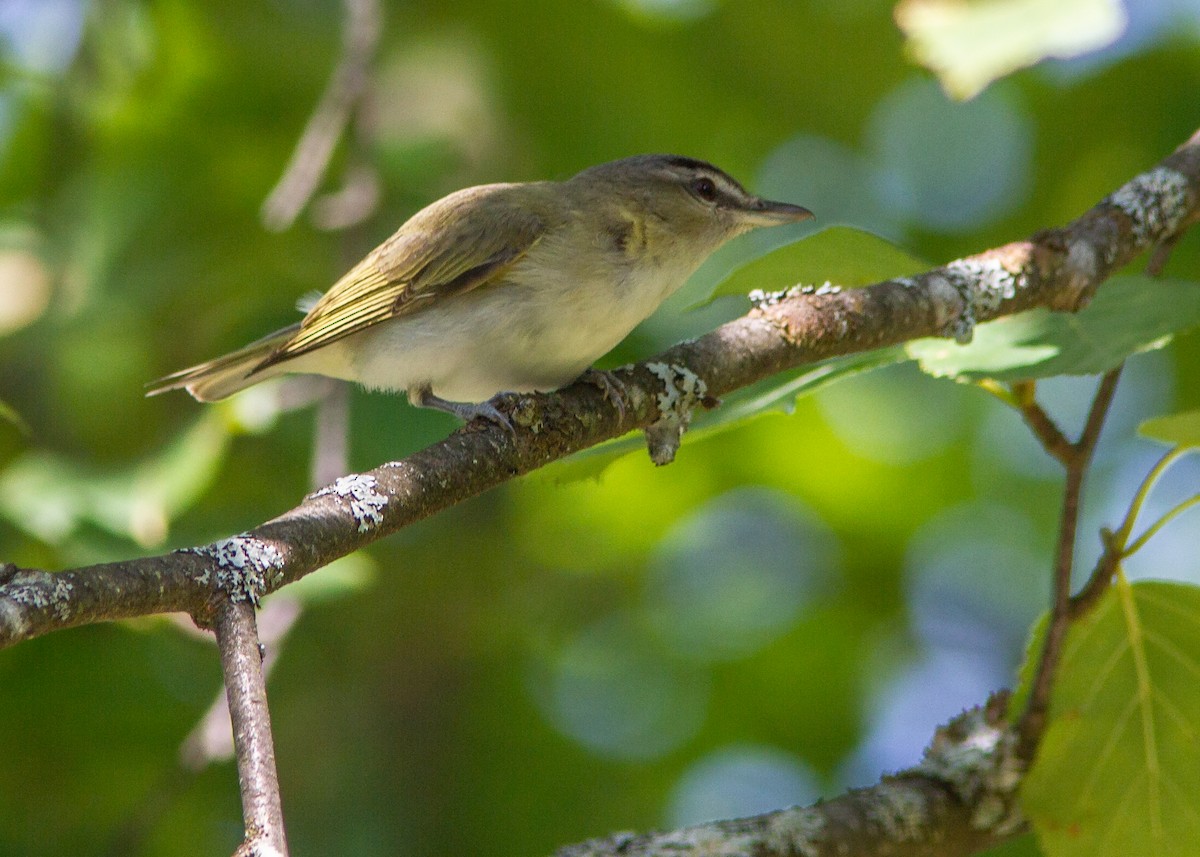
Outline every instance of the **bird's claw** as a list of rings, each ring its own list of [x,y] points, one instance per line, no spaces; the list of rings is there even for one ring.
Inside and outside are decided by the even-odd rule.
[[[511,419],[494,404],[505,393],[501,393],[481,403],[459,402],[447,400],[433,394],[429,386],[409,391],[409,400],[416,406],[439,410],[454,415],[465,423],[469,423],[481,418],[498,425],[511,433],[515,431]]]
[[[627,411],[625,403],[626,388],[623,382],[610,372],[592,368],[588,368],[579,379],[599,388],[604,394],[605,398],[612,402],[618,412],[619,420],[623,423]]]

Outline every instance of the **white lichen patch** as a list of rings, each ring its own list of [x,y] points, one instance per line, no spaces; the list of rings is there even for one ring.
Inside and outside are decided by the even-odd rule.
[[[784,300],[803,293],[803,288],[799,286],[794,286],[788,289],[773,291],[767,291],[759,289],[755,289],[748,293],[748,297],[755,307],[761,309],[768,308]]]
[[[286,857],[284,852],[275,847],[271,842],[260,840],[253,843],[250,847],[249,853],[250,857]]]
[[[51,596],[54,613],[59,620],[66,621],[70,616],[70,609],[71,593],[74,587],[71,583],[61,578],[56,577],[55,582]]]
[[[934,274],[928,278],[930,292],[937,308],[938,335],[951,338],[960,344],[969,344],[972,340],[976,322],[973,305],[968,291],[958,279]],[[958,304],[958,311],[954,312],[952,308],[954,303]]]
[[[1064,272],[1070,288],[1075,292],[1080,292],[1093,283],[1099,275],[1100,269],[1099,258],[1096,250],[1087,240],[1075,240],[1068,246],[1064,268]]]
[[[284,562],[282,554],[271,544],[246,534],[240,534],[205,546],[184,549],[180,552],[210,557],[217,565],[216,584],[235,601],[248,601],[257,605],[270,584],[278,584]],[[209,576],[206,570],[196,581],[202,584],[209,583]]]
[[[779,303],[784,300],[802,295],[807,296],[821,296],[838,294],[843,291],[843,287],[827,281],[819,285],[813,285],[797,284],[787,289],[776,291],[765,291],[757,288],[748,293],[749,298],[756,308],[763,309]]]
[[[660,418],[645,430],[650,456],[655,465],[669,464],[674,458],[683,434],[690,424],[693,410],[702,402],[707,394],[707,385],[698,375],[686,367],[676,364],[648,363],[646,368],[663,382],[664,391],[656,396]]]
[[[898,781],[883,781],[873,790],[874,796],[867,809],[868,816],[883,830],[887,839],[893,842],[915,841],[929,821],[927,804],[922,794],[913,786]]]
[[[948,784],[965,804],[974,807],[971,822],[975,828],[1002,833],[1015,832],[1024,822],[1014,793],[1022,778],[1023,765],[1015,750],[1015,734],[988,723],[983,709],[972,709],[939,730],[916,770]]]
[[[40,610],[51,610],[59,621],[65,621],[70,618],[73,584],[58,575],[42,572],[15,574],[6,584],[0,587],[0,595],[14,603]]]
[[[958,259],[945,266],[952,275],[961,275],[966,282],[976,316],[981,312],[994,312],[1004,300],[1015,298],[1018,290],[1025,286],[1025,279],[1023,273],[1010,271],[997,259]]]
[[[5,589],[0,588],[0,627],[9,631],[14,638],[19,639],[25,634],[28,628],[28,623]]]
[[[1118,208],[1130,218],[1132,231],[1139,244],[1157,240],[1174,233],[1185,215],[1189,183],[1184,175],[1170,168],[1159,166],[1132,179],[1107,198],[1105,202]]]
[[[961,344],[967,344],[972,340],[975,326],[980,315],[992,314],[999,308],[1004,300],[1012,299],[1026,284],[1024,273],[1010,271],[999,259],[989,258],[957,259],[944,266],[942,275],[931,277],[931,288],[949,285],[958,295],[963,305],[962,311],[943,327],[943,335],[950,336]]]
[[[647,369],[664,383],[664,392],[657,395],[659,413],[664,417],[684,411],[690,412],[706,395],[706,384],[699,376],[686,367],[676,364],[668,364],[653,362],[647,364]]]
[[[333,495],[348,500],[350,512],[358,524],[358,532],[365,532],[383,522],[382,510],[386,507],[389,501],[388,496],[377,490],[378,484],[376,478],[368,474],[351,474],[339,478],[331,485],[318,491],[312,496]]]
[[[764,837],[764,845],[773,853],[795,853],[801,855],[815,853],[824,835],[825,820],[822,814],[815,809],[795,807],[773,814],[768,821]]]

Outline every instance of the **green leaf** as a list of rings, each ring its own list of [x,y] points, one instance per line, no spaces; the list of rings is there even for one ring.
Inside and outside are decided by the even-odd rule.
[[[1150,439],[1159,441],[1173,446],[1200,447],[1200,409],[1152,418],[1142,423],[1138,429],[1140,434]]]
[[[1031,833],[1025,833],[1014,838],[1009,839],[1004,842],[985,851],[978,853],[977,857],[1045,857],[1044,853],[1038,846],[1035,836]]]
[[[971,98],[996,79],[1049,57],[1070,58],[1107,46],[1122,34],[1127,20],[1118,0],[926,0],[905,0],[896,7],[896,20],[908,39],[907,48],[917,61],[935,72],[948,93],[960,99]]]
[[[868,371],[908,360],[908,356],[902,345],[832,358],[790,373],[785,373],[738,391],[725,398],[717,410],[697,415],[696,427],[688,433],[687,437],[701,437],[723,430],[760,415],[773,412],[792,413],[799,398],[810,395],[835,382]]]
[[[98,472],[90,464],[45,451],[33,451],[14,460],[0,476],[0,514],[18,527],[49,544],[61,544],[74,535],[83,524],[91,524],[144,546],[156,545],[165,538],[167,523],[193,502],[212,482],[227,447],[229,435],[217,410],[209,410],[196,424],[181,434],[155,456],[118,472]]]
[[[922,339],[908,343],[908,353],[919,361],[923,370],[933,375],[972,381],[987,378],[1002,381],[1027,380],[1067,374],[1080,375],[1105,373],[1132,354],[1164,346],[1174,334],[1200,324],[1200,283],[1156,279],[1139,275],[1118,276],[1102,287],[1088,307],[1077,313],[1054,313],[1040,309],[978,325],[972,343],[960,346],[946,339]]]
[[[31,429],[15,408],[0,399],[0,420],[12,424],[23,436],[30,437],[32,434]]]
[[[867,231],[845,226],[832,226],[776,248],[764,255],[736,269],[717,284],[709,300],[728,295],[745,295],[754,289],[769,292],[784,290],[798,284],[822,284],[827,282],[846,287],[862,286],[927,270],[931,265],[883,238]]]
[[[696,411],[692,427],[685,435],[685,442],[690,443],[736,426],[767,413],[792,413],[797,400],[839,380],[909,359],[902,345],[867,352],[851,354],[827,360],[791,373],[784,373],[738,391],[724,399],[720,407],[712,411]],[[640,431],[582,451],[569,458],[540,469],[534,474],[561,483],[600,478],[605,470],[619,459],[631,454],[646,456],[646,443]]]
[[[1156,857],[1192,857],[1200,840],[1200,587],[1176,583],[1143,581],[1132,586],[1121,575],[1092,612],[1075,624],[1068,634],[1051,703],[1050,720],[1034,765],[1022,785],[1022,804],[1047,854],[1055,857],[1121,857],[1152,854]]]

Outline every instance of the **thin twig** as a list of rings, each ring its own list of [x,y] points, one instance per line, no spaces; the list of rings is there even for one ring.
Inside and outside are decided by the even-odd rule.
[[[1087,581],[1071,599],[1068,612],[1071,620],[1087,614],[1107,589],[1123,558],[1123,542],[1111,531],[1104,529],[1101,533],[1103,551]]]
[[[1087,419],[1078,441],[1068,445],[1062,458],[1066,471],[1064,495],[1056,555],[1052,607],[1037,671],[1032,684],[1027,707],[1018,723],[1019,751],[1023,758],[1032,759],[1047,720],[1051,690],[1072,613],[1071,581],[1083,483],[1119,381],[1123,364],[1106,373],[1099,384]]]
[[[1118,545],[1123,551],[1133,531],[1141,511],[1151,491],[1174,461],[1186,454],[1190,450],[1180,447],[1176,447],[1167,452],[1151,469],[1139,487],[1120,527],[1115,533]]]
[[[1071,598],[1068,607],[1069,618],[1074,619],[1086,614],[1105,592],[1122,560],[1135,551],[1152,533],[1145,534],[1135,547],[1129,547],[1128,543],[1138,515],[1151,489],[1168,467],[1183,452],[1178,449],[1169,452],[1158,462],[1140,486],[1120,528],[1114,532],[1106,529],[1101,531],[1103,551],[1084,586]],[[1149,276],[1157,278],[1161,275],[1182,233],[1164,236],[1154,247],[1145,269]]]
[[[1015,389],[1009,388],[1002,383],[989,378],[981,378],[974,381],[974,385],[996,398],[1006,405],[1019,410],[1020,406],[1018,395]],[[1015,388],[1019,385],[1013,384]]]
[[[1035,396],[1036,384],[1031,381],[1020,381],[1012,384],[1012,391],[1017,407],[1025,421],[1038,438],[1045,451],[1065,466],[1069,466],[1070,461],[1075,453],[1074,446],[1041,406],[1037,402]]]
[[[1159,531],[1178,516],[1192,508],[1200,505],[1200,493],[1190,497],[1174,507],[1151,525],[1136,540],[1129,544],[1125,551],[1125,556],[1129,556],[1140,550]]]
[[[316,108],[311,116],[283,174],[264,202],[261,212],[262,221],[269,230],[281,231],[289,227],[311,199],[327,168],[346,126],[367,89],[369,79],[368,70],[379,41],[382,16],[378,0],[344,0],[346,21],[343,33],[342,55]]]
[[[235,854],[265,857],[287,857],[287,847],[260,648],[253,603],[223,597],[217,607],[214,624],[231,717],[243,810],[245,841]]]
[[[1200,503],[1200,495],[1190,498],[1174,508],[1153,524],[1134,541],[1129,541],[1140,512],[1150,491],[1170,465],[1191,450],[1180,446],[1171,450],[1156,463],[1141,484],[1120,527],[1116,531],[1102,530],[1103,551],[1087,582],[1072,598],[1070,607],[1072,619],[1085,614],[1106,590],[1122,560],[1141,549],[1150,538],[1178,515]]]
[[[349,445],[350,385],[346,382],[330,379],[324,395],[317,401],[312,462],[310,468],[310,480],[314,490],[331,483],[339,476],[349,472]]]

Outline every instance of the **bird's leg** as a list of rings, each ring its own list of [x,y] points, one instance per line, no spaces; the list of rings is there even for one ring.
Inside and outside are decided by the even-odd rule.
[[[579,380],[593,385],[601,389],[605,396],[617,409],[620,421],[624,421],[626,414],[626,408],[625,401],[626,389],[624,384],[610,372],[588,367],[580,377]]]
[[[513,427],[510,419],[489,401],[475,403],[450,401],[434,395],[429,385],[411,388],[407,393],[410,403],[419,407],[439,410],[451,414],[468,423],[481,417],[501,426],[511,432]]]

